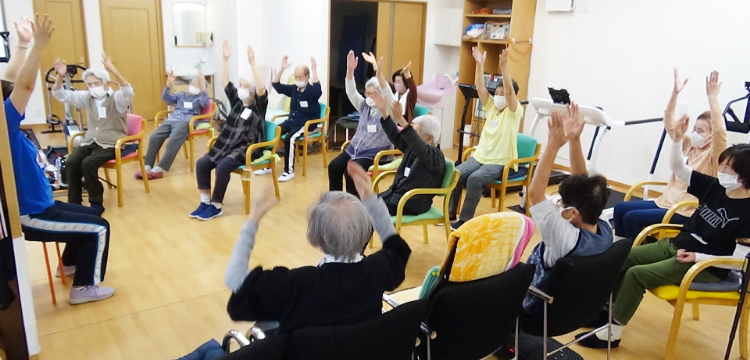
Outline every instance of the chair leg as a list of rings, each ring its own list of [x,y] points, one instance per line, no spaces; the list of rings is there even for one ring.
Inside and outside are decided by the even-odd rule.
[[[46,268],[48,279],[51,297],[52,299],[52,304],[55,305],[57,304],[54,286],[51,272],[50,268],[48,252],[47,250],[46,243],[42,242],[43,250],[44,255],[45,259]]]
[[[672,360],[674,356],[675,349],[681,323],[681,318],[683,314],[684,306],[684,301],[678,301],[674,304],[674,311],[669,333],[666,352],[664,360]]]
[[[692,318],[697,321],[701,320],[700,319],[699,304],[697,303],[693,303],[692,306]]]
[[[748,360],[748,317],[750,314],[750,303],[746,302],[740,318],[739,330],[739,334],[740,338],[739,341],[740,351],[740,355],[743,360]]]
[[[450,226],[450,222],[448,216],[446,215],[444,219],[444,224],[446,235],[446,241],[447,243],[450,238],[451,230]]]
[[[308,141],[305,139],[303,143],[303,176],[306,176],[307,163],[308,153]]]
[[[326,168],[327,168],[328,161],[327,160],[327,150],[328,152],[327,146],[327,142],[324,135],[323,137],[322,135],[322,141],[321,139],[322,146],[321,144],[321,149],[323,156],[323,167]]]
[[[504,201],[506,197],[507,193],[507,187],[504,183],[501,187],[498,202],[498,212],[499,212],[503,211],[504,207]]]
[[[494,208],[495,206],[496,197],[496,193],[494,188],[490,188],[491,200],[491,207]]]
[[[424,243],[427,244],[429,243],[428,238],[428,230],[427,225],[423,225],[423,233]]]
[[[143,176],[142,179],[146,193],[150,193],[150,188],[147,176]],[[141,168],[142,174],[146,174],[145,169],[145,162],[143,157],[139,154],[140,159],[139,160],[139,164]]]
[[[185,144],[184,142],[182,147],[185,159],[190,159],[188,152],[188,148],[186,142]]]
[[[272,177],[274,185],[276,198],[280,201],[280,194],[278,181],[275,163],[274,161],[272,164],[271,162]]]
[[[192,137],[189,137],[189,163],[190,172],[194,172],[194,170],[195,164],[193,160],[194,156],[194,141]]]
[[[109,189],[112,189],[111,180],[109,174],[109,169],[105,168],[104,167],[105,180],[106,178],[107,185]],[[145,174],[145,171],[144,173],[141,174]]]
[[[64,271],[64,267],[62,262],[61,255],[60,247],[58,242],[55,242],[56,252],[57,253],[58,267],[60,271],[61,275],[61,280],[63,284],[66,284],[66,275]]]
[[[250,205],[251,207],[250,200],[250,181],[242,181],[243,190],[244,194],[245,202],[245,213],[248,214],[250,213]]]
[[[123,192],[122,185],[123,187],[122,180],[122,170],[120,166],[116,167],[117,184],[118,206],[118,207],[122,207],[123,205]],[[147,180],[147,176],[144,176],[144,182],[145,184]]]

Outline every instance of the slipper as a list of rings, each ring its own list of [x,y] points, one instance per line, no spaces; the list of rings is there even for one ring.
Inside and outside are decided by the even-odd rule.
[[[141,171],[137,171],[134,175],[135,178],[138,179],[142,179],[142,173]]]
[[[147,176],[148,180],[152,180],[159,179],[163,178],[163,172],[154,173],[149,171],[148,173],[147,171]]]

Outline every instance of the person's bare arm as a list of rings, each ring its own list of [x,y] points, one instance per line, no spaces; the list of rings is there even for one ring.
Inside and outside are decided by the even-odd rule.
[[[567,115],[563,121],[563,125],[567,142],[568,140],[571,171],[572,175],[587,174],[585,159],[583,155],[580,137],[581,134],[585,125],[585,121],[579,116],[578,104],[572,103],[567,106]]]
[[[265,82],[262,76],[260,69],[255,60],[255,55],[254,51],[251,46],[247,47],[248,60],[253,72],[253,76],[256,84],[256,94],[259,96],[264,96],[267,90],[265,87]]]
[[[508,65],[507,64],[509,56],[509,49],[505,48],[502,52],[500,56],[500,69],[502,77],[503,84],[504,94],[508,108],[511,112],[515,112],[519,103],[517,95],[513,87],[512,82],[512,77],[508,69]]]
[[[320,83],[317,71],[317,63],[314,57],[310,57],[311,63],[312,83]]]
[[[46,15],[42,18],[37,14],[35,20],[35,24],[32,26],[33,30],[34,44],[28,56],[19,70],[14,86],[14,89],[9,98],[16,110],[20,113],[24,113],[30,97],[34,89],[39,68],[43,49],[49,42],[55,29],[51,19]]]
[[[102,51],[102,62],[106,70],[113,74],[116,81],[120,87],[129,87],[130,85],[128,82],[119,72],[108,57],[105,52]]]
[[[226,88],[229,83],[230,79],[229,70],[229,58],[231,55],[232,50],[227,40],[224,40],[222,46],[222,52],[223,56],[222,65],[222,75],[221,79],[223,88]]]
[[[282,73],[291,65],[288,61],[288,56],[283,56],[281,64],[279,70],[275,76],[273,80],[273,83],[280,83],[282,75]]]
[[[680,92],[684,89],[689,79],[682,80],[679,75],[679,72],[677,68],[674,68],[674,81],[673,90],[666,108],[663,121],[665,130],[670,134],[673,129],[675,125],[675,118],[674,120],[676,106],[678,97]]]
[[[477,65],[475,79],[475,83],[476,89],[478,93],[479,99],[482,105],[486,105],[491,97],[491,95],[488,91],[485,85],[484,76],[484,63],[486,59],[486,52],[482,53],[476,47],[472,47],[472,55]]]
[[[706,89],[709,102],[710,111],[711,133],[711,160],[714,164],[718,164],[718,160],[720,155],[725,149],[727,146],[726,124],[723,118],[722,111],[719,102],[718,97],[721,87],[722,82],[719,82],[719,75],[717,71],[713,71],[706,80]]]
[[[15,82],[17,76],[20,69],[26,58],[28,45],[33,35],[33,27],[31,21],[23,15],[19,21],[14,22],[18,39],[18,43],[15,45],[13,54],[8,63],[2,79],[11,82]]]
[[[550,176],[557,154],[560,149],[566,142],[565,131],[563,125],[563,116],[555,111],[548,120],[549,133],[547,146],[541,157],[537,166],[531,183],[529,187],[529,193],[531,204],[535,205],[546,200],[545,191],[549,181]]]

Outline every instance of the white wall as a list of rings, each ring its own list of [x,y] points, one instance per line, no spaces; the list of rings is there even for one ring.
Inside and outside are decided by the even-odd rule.
[[[729,100],[745,95],[744,80],[750,80],[750,48],[742,44],[750,43],[750,35],[736,24],[744,24],[750,11],[750,3],[746,0],[717,0],[709,3],[693,0],[584,1],[589,9],[568,13],[552,13],[544,10],[545,0],[538,0],[529,84],[529,97],[549,97],[546,87],[565,88],[571,93],[571,99],[585,105],[600,106],[614,119],[626,121],[661,117],[672,88],[672,67],[677,66],[690,80],[679,101],[689,102],[688,113],[693,119],[708,108],[705,92],[705,76],[713,69],[720,71],[723,84],[720,100],[723,107]],[[660,123],[627,127],[608,133],[601,148],[597,171],[613,180],[630,184],[646,179],[663,128]],[[668,176],[668,146],[662,154],[656,178],[665,180]],[[748,137],[730,133],[730,143],[746,142]],[[527,131],[536,112],[529,106],[525,122]],[[535,137],[546,144],[546,129],[539,129]],[[566,163],[567,151],[561,151],[560,163]]]
[[[236,25],[237,3],[234,1],[220,0],[207,0],[206,4],[207,30],[213,32],[214,44],[211,48],[207,61],[212,62],[215,71],[214,82],[214,96],[226,102],[226,99],[220,79],[221,76],[222,56],[221,46],[224,39],[227,39],[234,49],[237,49],[237,36]],[[237,74],[237,61],[229,63],[230,74]],[[228,15],[229,14],[234,14],[234,16]]]
[[[455,47],[439,45],[435,45],[433,40],[435,29],[435,10],[447,8],[463,8],[463,0],[427,0],[427,17],[425,43],[425,58],[423,70],[423,83],[432,82],[436,73],[442,74],[449,73],[454,76],[459,67],[460,53],[460,47]]]

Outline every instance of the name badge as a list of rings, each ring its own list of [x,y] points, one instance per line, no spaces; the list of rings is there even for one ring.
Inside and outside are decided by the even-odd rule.
[[[368,125],[367,127],[367,131],[370,133],[375,133],[377,130],[376,125]]]
[[[407,177],[410,175],[411,169],[408,167],[406,167],[404,171],[404,176]]]
[[[305,108],[309,107],[308,106],[308,102],[306,101],[300,101],[300,107]]]
[[[106,108],[104,107],[97,107],[97,110],[98,118],[102,119],[106,118],[107,114],[106,113]]]
[[[183,107],[186,109],[192,109],[193,105],[193,103],[191,102],[183,102]]]
[[[494,128],[498,127],[499,123],[498,120],[492,120],[489,122],[489,126],[493,128]]]
[[[243,120],[247,120],[250,116],[252,114],[252,110],[245,108],[241,114],[240,116]]]

